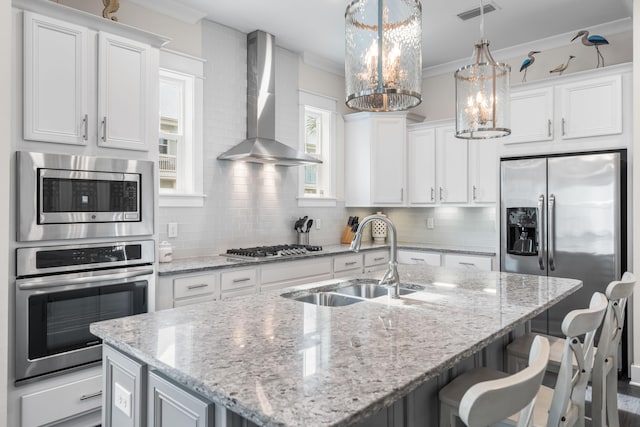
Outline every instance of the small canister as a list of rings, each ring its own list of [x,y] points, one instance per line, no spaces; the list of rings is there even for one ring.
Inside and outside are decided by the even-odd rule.
[[[387,227],[386,223],[380,220],[372,220],[372,227],[371,232],[374,243],[384,243],[386,239],[387,235]],[[386,217],[386,215],[381,212],[377,212],[377,214]]]
[[[163,263],[170,262],[172,261],[172,257],[173,253],[172,246],[168,241],[164,241],[159,244],[159,262]]]

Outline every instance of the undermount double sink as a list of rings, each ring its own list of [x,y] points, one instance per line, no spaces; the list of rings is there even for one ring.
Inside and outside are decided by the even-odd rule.
[[[392,295],[394,290],[378,284],[378,280],[366,279],[355,279],[344,282],[341,282],[331,286],[314,289],[306,291],[296,291],[283,294],[280,296],[298,301],[321,306],[328,306],[332,307],[348,305],[387,295]],[[404,295],[409,294],[421,289],[418,285],[404,285],[400,284],[400,295]]]

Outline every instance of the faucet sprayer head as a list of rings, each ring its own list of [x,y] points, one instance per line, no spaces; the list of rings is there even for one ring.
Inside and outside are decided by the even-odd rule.
[[[350,245],[350,250],[356,252],[358,252],[361,246],[362,234],[361,232],[356,232]]]

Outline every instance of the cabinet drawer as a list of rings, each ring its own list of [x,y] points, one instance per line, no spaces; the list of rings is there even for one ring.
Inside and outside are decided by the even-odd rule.
[[[221,292],[236,290],[246,288],[255,288],[257,284],[257,273],[256,269],[242,269],[244,270],[226,271],[221,273]]]
[[[388,264],[390,257],[389,249],[384,251],[366,252],[364,254],[364,266],[367,267],[384,264]]]
[[[208,274],[204,275],[201,275],[174,279],[174,299],[192,296],[197,296],[207,294],[214,294],[215,292],[217,275],[213,274]]]
[[[361,254],[354,254],[352,255],[348,255],[336,256],[334,259],[334,272],[339,272],[349,270],[354,270],[358,269],[362,270],[363,266],[363,258]]]
[[[409,251],[401,250],[398,254],[398,262],[401,264],[423,264],[433,266],[441,266],[441,255],[438,253],[434,253],[418,251]]]
[[[148,426],[159,426],[204,427],[213,425],[214,417],[214,404],[205,400],[165,379],[154,372],[150,372],[148,379],[147,406]]]
[[[41,391],[21,396],[21,407],[22,427],[34,427],[44,425],[87,412],[100,410],[102,403],[102,375],[96,375],[91,377]]]
[[[206,295],[185,298],[181,299],[174,300],[173,305],[174,308],[195,304],[210,301],[216,301],[214,294],[204,294]]]
[[[463,255],[449,254],[445,254],[444,259],[444,266],[447,267],[475,270],[490,271],[492,270],[492,258],[490,257]]]
[[[330,279],[332,274],[331,267],[331,257],[323,257],[321,258],[284,262],[262,267],[261,274],[261,290],[273,289],[316,281]]]

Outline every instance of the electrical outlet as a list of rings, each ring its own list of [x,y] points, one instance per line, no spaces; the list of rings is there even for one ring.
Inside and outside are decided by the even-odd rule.
[[[321,228],[321,220],[319,219],[315,219],[314,224],[315,224],[315,228],[316,230],[320,230]]]
[[[121,385],[119,383],[115,382],[114,386],[113,403],[116,408],[123,412],[127,417],[131,418],[131,407],[132,399],[131,392],[127,390]]]
[[[427,218],[427,229],[434,229],[434,218],[433,218],[429,217],[431,218]]]
[[[174,238],[178,237],[178,223],[168,223],[167,232],[168,237],[170,238]]]

